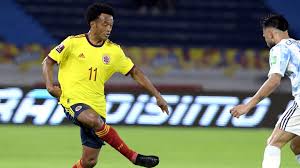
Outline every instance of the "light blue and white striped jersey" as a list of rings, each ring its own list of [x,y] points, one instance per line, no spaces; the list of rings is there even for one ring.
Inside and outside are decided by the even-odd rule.
[[[282,77],[286,75],[290,78],[292,87],[292,93],[298,105],[300,105],[300,41],[299,41],[289,38],[290,39],[285,39],[281,40],[278,44],[271,48],[270,53],[269,62],[270,66],[270,70],[268,76],[269,76],[274,73],[279,73]]]

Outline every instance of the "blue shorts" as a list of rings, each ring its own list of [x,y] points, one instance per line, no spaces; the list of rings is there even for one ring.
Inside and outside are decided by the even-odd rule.
[[[82,146],[83,145],[96,149],[97,149],[101,148],[104,143],[95,133],[95,131],[91,128],[89,128],[85,126],[79,121],[77,119],[78,115],[83,111],[87,110],[92,108],[87,105],[82,103],[78,103],[71,106],[71,108],[67,108],[63,106],[65,115],[66,115],[66,118],[71,121],[76,125],[77,125],[81,128],[80,130]],[[104,122],[105,122],[105,119],[101,117]]]

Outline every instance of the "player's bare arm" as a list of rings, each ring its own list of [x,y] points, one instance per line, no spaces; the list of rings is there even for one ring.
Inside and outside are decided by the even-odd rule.
[[[53,84],[53,68],[56,63],[55,61],[48,57],[46,57],[43,62],[42,65],[42,71],[43,76],[46,86],[47,89],[49,93],[53,96],[57,98],[59,98],[61,94],[61,89]]]
[[[239,116],[240,116],[247,113],[254,107],[262,100],[266,97],[270,95],[280,84],[281,79],[281,75],[276,73],[272,74],[271,74],[269,78],[265,82],[257,92],[250,100],[248,103],[244,104],[238,105],[231,109],[230,112],[233,116],[239,118]]]
[[[154,86],[151,82],[138,67],[134,66],[129,73],[130,73],[131,77],[138,83],[150,92],[150,94],[154,96],[155,97],[157,101],[157,105],[161,108],[162,111],[168,114],[169,114],[167,102],[164,100],[160,93]]]

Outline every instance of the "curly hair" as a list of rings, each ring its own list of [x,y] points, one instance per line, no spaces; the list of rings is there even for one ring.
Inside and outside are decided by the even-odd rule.
[[[114,16],[114,12],[112,7],[107,4],[101,3],[95,3],[91,5],[87,8],[87,9],[85,17],[88,25],[90,25],[90,22],[93,21],[98,18],[98,16],[102,13],[108,14],[112,16]]]

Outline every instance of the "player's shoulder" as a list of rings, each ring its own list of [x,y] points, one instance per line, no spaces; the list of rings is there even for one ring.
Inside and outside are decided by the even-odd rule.
[[[277,44],[271,48],[270,53],[271,57],[272,55],[279,56],[277,55],[284,56],[288,56],[290,52],[291,48],[290,48],[288,44],[287,46],[287,40],[283,40],[281,41]]]
[[[87,36],[84,34],[79,34],[77,35],[72,35],[68,37],[71,39],[76,39],[81,38],[85,38]]]
[[[286,47],[282,44],[277,44],[270,49],[271,52],[279,50],[284,47]]]
[[[71,35],[66,38],[63,43],[66,44],[74,45],[75,44],[81,44],[82,42],[85,38],[85,34],[79,34],[77,35]]]
[[[80,34],[76,35],[72,35],[68,36],[66,40],[73,41],[81,40],[87,38],[85,36],[87,35],[84,34]]]
[[[288,40],[283,40],[271,48],[270,52],[281,52],[287,50],[288,50],[288,46],[290,45],[290,41]]]
[[[105,45],[108,47],[117,48],[121,48],[120,45],[108,39],[107,38]]]

